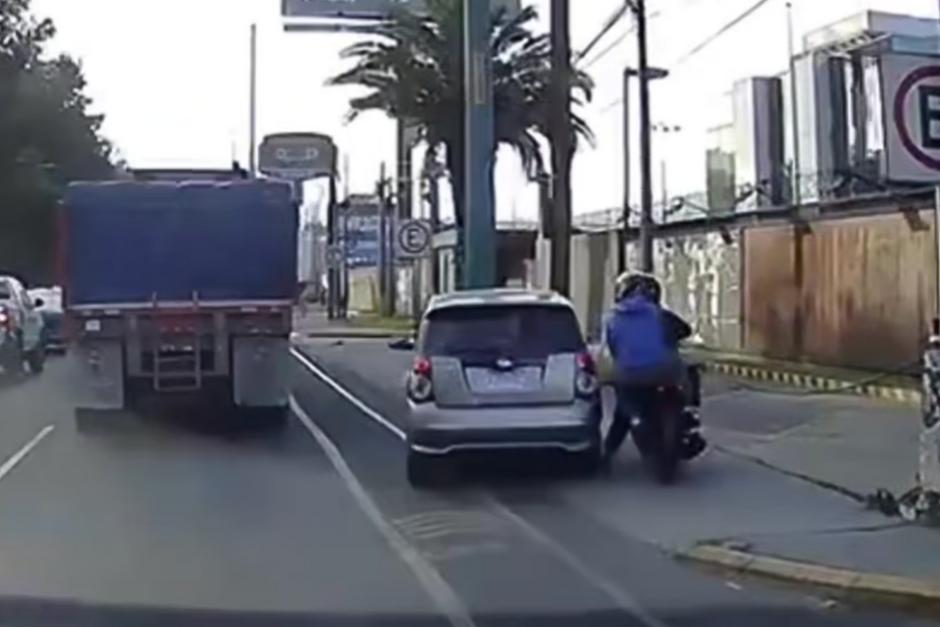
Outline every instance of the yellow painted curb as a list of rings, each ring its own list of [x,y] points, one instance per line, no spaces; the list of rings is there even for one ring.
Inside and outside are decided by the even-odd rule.
[[[704,544],[676,552],[675,556],[679,559],[725,568],[739,572],[771,578],[789,582],[835,589],[851,594],[889,598],[898,601],[935,604],[940,605],[940,582],[851,570],[780,558],[759,555],[744,551],[729,549],[721,546]]]
[[[711,362],[706,367],[713,372],[733,377],[761,381],[768,381],[797,388],[836,393],[843,393],[874,398],[908,404],[921,404],[921,391],[910,388],[870,385],[860,385],[856,382],[791,372],[720,362]]]

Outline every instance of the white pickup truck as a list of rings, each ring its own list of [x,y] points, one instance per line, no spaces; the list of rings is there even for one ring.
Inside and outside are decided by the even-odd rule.
[[[28,363],[31,372],[35,374],[42,372],[45,362],[45,347],[43,341],[43,317],[39,310],[43,305],[43,301],[31,299],[18,279],[7,276],[0,276],[0,365],[4,377],[14,377],[23,373],[24,363]]]

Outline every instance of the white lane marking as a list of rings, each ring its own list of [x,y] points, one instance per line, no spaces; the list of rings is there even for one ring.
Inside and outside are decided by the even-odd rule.
[[[304,367],[372,420],[393,434],[402,441],[406,441],[407,435],[402,429],[393,423],[355,396],[318,366],[306,355],[296,348],[292,348],[291,353]]]
[[[431,598],[453,627],[476,627],[467,609],[460,600],[455,592],[434,567],[429,564],[424,558],[385,518],[346,462],[338,448],[326,434],[314,422],[300,405],[295,398],[291,396],[290,403],[292,411],[316,440],[344,482],[361,509],[384,537],[388,543],[413,572]]]
[[[48,425],[9,458],[0,466],[0,481],[13,470],[39,443],[55,429],[55,425]]]
[[[533,540],[543,546],[551,553],[577,573],[587,582],[608,596],[621,610],[635,618],[647,627],[668,627],[668,624],[660,620],[642,608],[636,600],[620,588],[617,584],[588,566],[584,562],[565,547],[542,531],[514,512],[501,502],[487,493],[486,498],[490,501],[491,505]]]
[[[668,627],[667,623],[661,621],[643,609],[636,600],[627,594],[616,584],[592,569],[562,545],[515,513],[489,493],[482,493],[483,498],[493,507],[533,540],[542,545],[581,576],[589,583],[607,595],[625,612],[633,616],[647,627]],[[405,435],[401,430],[355,396],[336,381],[331,378],[299,351],[292,349],[293,353],[310,371],[371,418],[404,441]],[[393,528],[392,533],[405,542]],[[303,422],[303,415],[310,421],[309,416],[298,414]],[[296,400],[292,398],[292,404],[296,404]],[[354,475],[351,480],[356,481]]]

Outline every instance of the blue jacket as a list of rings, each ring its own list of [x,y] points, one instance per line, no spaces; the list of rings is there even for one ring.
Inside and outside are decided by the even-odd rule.
[[[678,317],[642,296],[624,298],[615,307],[606,325],[607,343],[618,370],[622,374],[645,370],[654,370],[675,363],[678,357],[678,342],[692,332],[687,324]]]

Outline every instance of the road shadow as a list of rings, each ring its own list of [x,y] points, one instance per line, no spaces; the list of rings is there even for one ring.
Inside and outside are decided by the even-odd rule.
[[[211,627],[287,627],[314,625],[321,627],[445,627],[450,623],[444,615],[433,613],[392,614],[363,610],[357,613],[317,612],[237,611],[186,608],[170,608],[126,605],[111,605],[61,600],[15,597],[0,598],[0,612],[5,624],[28,625],[40,627],[121,625],[131,627],[161,627],[165,625]],[[852,608],[826,610],[798,605],[736,604],[688,604],[684,607],[643,608],[653,613],[657,624],[704,627],[750,627],[757,624],[778,627],[797,624],[805,627],[850,627],[910,624],[905,618],[878,609]],[[514,612],[476,611],[472,617],[475,624],[491,627],[568,627],[574,626],[615,627],[651,624],[649,619],[641,619],[631,610],[611,607],[598,609]]]

